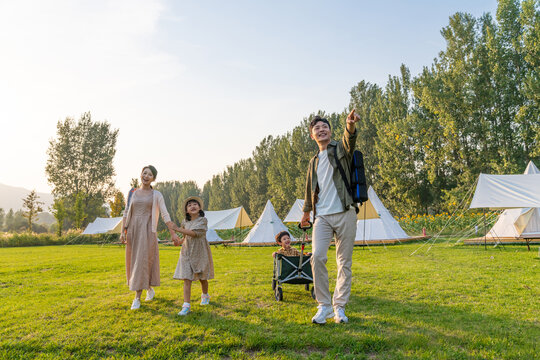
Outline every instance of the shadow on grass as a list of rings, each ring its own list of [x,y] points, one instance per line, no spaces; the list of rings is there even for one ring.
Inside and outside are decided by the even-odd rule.
[[[539,323],[519,320],[506,316],[493,316],[477,311],[451,306],[409,301],[402,302],[376,297],[364,297],[352,296],[348,308],[355,313],[348,317],[352,323],[358,323],[363,324],[353,329],[371,332],[375,329],[380,329],[385,338],[395,347],[412,351],[418,347],[435,351],[440,349],[441,354],[449,354],[453,358],[470,358],[474,359],[497,358],[534,358],[538,351],[538,345],[536,341],[540,336],[540,330]]]
[[[409,301],[395,301],[380,297],[360,296],[352,295],[347,310],[350,320],[349,324],[334,324],[331,318],[325,326],[310,324],[310,316],[315,310],[314,302],[302,288],[283,303],[274,303],[272,298],[268,299],[270,308],[260,308],[249,303],[238,303],[233,294],[221,300],[213,300],[210,306],[202,307],[194,304],[192,313],[185,317],[176,316],[180,301],[160,297],[138,310],[137,317],[147,318],[149,337],[152,331],[152,321],[165,321],[164,328],[170,332],[146,341],[132,336],[126,322],[126,332],[118,339],[105,339],[97,334],[88,334],[88,338],[76,344],[44,343],[29,339],[0,345],[0,358],[30,358],[39,356],[65,358],[117,357],[141,357],[154,359],[191,356],[225,357],[244,352],[248,358],[263,354],[279,357],[346,358],[416,358],[420,357],[435,358],[463,359],[536,358],[538,347],[534,340],[540,337],[539,323],[516,320],[510,317],[487,315],[478,310],[472,311],[455,306]]]

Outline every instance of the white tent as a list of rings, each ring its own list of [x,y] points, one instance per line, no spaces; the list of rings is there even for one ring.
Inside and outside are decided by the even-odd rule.
[[[534,161],[529,161],[529,162],[524,173],[525,174],[540,174],[540,168],[539,170],[533,162]]]
[[[98,234],[107,233],[111,234],[116,233],[121,233],[121,229],[122,217],[108,218],[101,218],[97,217],[95,221],[89,224],[88,225],[82,234]]]
[[[283,221],[285,223],[289,222],[293,222],[300,223],[303,214],[304,199],[297,199],[291,208],[289,212]],[[360,210],[357,216],[358,219],[363,219],[365,215],[365,219],[370,219],[379,218],[378,214],[374,208],[370,200],[369,200],[360,207]],[[314,213],[310,212],[310,221],[314,222],[313,221],[313,214]]]
[[[282,222],[277,215],[271,202],[268,200],[262,214],[243,242],[244,243],[270,243],[275,242],[275,236],[282,231],[288,231],[287,227]],[[291,240],[295,242],[295,240],[291,235]]]
[[[283,222],[287,223],[288,222],[300,222],[302,217],[304,213],[303,211],[304,201],[303,199],[296,199],[295,203],[293,205],[287,215],[284,219]],[[313,221],[313,214],[314,213],[310,212],[310,221]]]
[[[216,231],[212,229],[208,229],[206,235],[207,241],[211,243],[214,242],[222,242],[223,240],[217,233]]]
[[[238,208],[216,211],[205,211],[205,216],[208,221],[208,228],[211,229],[222,230],[254,225],[253,224],[244,208],[239,206]]]
[[[373,218],[364,220],[357,220],[357,228],[355,240],[358,241],[364,241],[368,242],[373,241],[403,239],[410,238],[401,227],[397,221],[385,207],[371,186],[368,188],[368,197],[375,210],[378,214],[380,218]],[[362,211],[358,214],[358,218],[361,219],[362,215]]]
[[[540,174],[508,175],[494,175],[480,174],[477,186],[471,203],[470,208],[481,208],[502,209],[515,208],[540,207]]]
[[[537,236],[540,237],[540,208],[524,208],[506,209],[499,217],[494,226],[490,229],[486,235],[486,238],[519,238],[520,236],[533,237]],[[532,161],[530,161],[525,171],[524,175],[529,175],[540,174],[540,170],[535,165]]]

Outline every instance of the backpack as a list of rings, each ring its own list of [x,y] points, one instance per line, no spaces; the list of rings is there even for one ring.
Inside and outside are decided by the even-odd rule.
[[[352,197],[353,201],[360,204],[360,205],[368,200],[367,187],[363,157],[362,151],[355,150],[352,155],[350,166],[350,182],[346,176],[344,170],[337,157],[337,147],[334,155],[337,166],[347,189]]]

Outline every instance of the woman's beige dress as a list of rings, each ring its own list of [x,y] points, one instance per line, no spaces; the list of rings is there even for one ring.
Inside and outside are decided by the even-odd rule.
[[[152,233],[152,217],[153,191],[146,193],[139,191],[135,191],[132,200],[131,218],[127,230],[126,261],[126,272],[129,289],[135,291],[148,289],[152,286],[160,286],[159,257],[157,237],[156,233]]]
[[[182,246],[178,263],[173,278],[177,279],[198,280],[209,280],[214,278],[214,271],[213,260],[210,247],[206,238],[207,224],[207,219],[204,217],[199,217],[191,221],[184,220],[180,226],[193,231],[198,235],[194,237],[186,236]]]

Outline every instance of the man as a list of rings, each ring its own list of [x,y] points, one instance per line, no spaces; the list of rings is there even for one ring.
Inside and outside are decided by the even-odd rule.
[[[313,253],[311,259],[316,299],[319,304],[317,313],[312,319],[313,323],[324,324],[327,318],[334,317],[335,323],[347,323],[348,319],[345,314],[345,308],[350,296],[352,277],[351,265],[356,229],[356,212],[357,208],[339,170],[335,154],[344,171],[346,176],[350,176],[350,161],[355,148],[356,138],[356,122],[360,119],[353,109],[346,119],[346,129],[340,142],[331,139],[332,132],[329,121],[318,116],[314,117],[310,123],[310,137],[315,140],[319,148],[319,152],[310,161],[307,174],[304,209],[304,214],[301,221],[302,226],[308,226],[311,210],[314,214],[313,237],[312,241]],[[337,280],[332,302],[329,289],[328,272],[326,266],[328,249],[334,233],[336,237]]]

